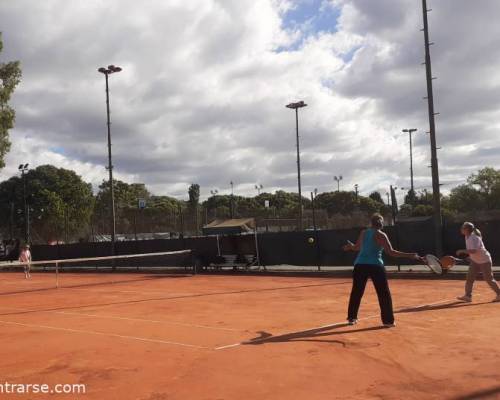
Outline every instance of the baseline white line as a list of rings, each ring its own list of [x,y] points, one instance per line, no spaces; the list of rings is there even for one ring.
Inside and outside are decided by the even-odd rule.
[[[264,338],[247,341],[216,347],[214,350],[222,350],[237,347],[241,345],[248,344],[253,344],[267,341],[273,339],[284,337],[291,335],[302,333],[306,333],[312,331],[346,325],[347,324],[346,320],[341,322],[338,322],[324,325],[296,331],[289,332]],[[447,303],[452,301],[456,301],[456,299],[448,299],[435,302],[412,306],[407,306],[398,308],[394,313],[400,312],[407,309],[415,309]],[[358,319],[358,321],[362,321],[375,318],[381,315],[377,313]]]
[[[6,307],[0,306],[0,309],[7,310],[17,311],[21,313],[26,313],[30,312],[37,313],[60,314],[65,315],[86,317],[93,318],[112,319],[129,321],[153,323],[171,325],[182,326],[194,328],[198,328],[216,330],[230,331],[237,332],[244,332],[244,329],[236,329],[210,326],[177,322],[172,321],[158,320],[144,319],[140,318],[124,317],[108,315],[102,315],[83,313],[62,311],[48,310],[27,309],[11,307]]]
[[[0,320],[1,324],[9,325],[13,325],[33,328],[42,329],[54,330],[66,332],[85,334],[95,335],[100,336],[112,337],[137,341],[154,343],[172,345],[193,348],[209,350],[213,350],[213,348],[209,347],[163,340],[147,338],[101,332],[95,331],[65,328],[44,325],[32,324],[21,323],[17,322]]]

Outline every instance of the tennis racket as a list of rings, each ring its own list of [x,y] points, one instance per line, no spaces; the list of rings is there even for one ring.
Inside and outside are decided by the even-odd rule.
[[[435,256],[431,254],[427,254],[423,259],[427,265],[433,272],[437,274],[441,274],[443,273],[443,269],[440,260]]]

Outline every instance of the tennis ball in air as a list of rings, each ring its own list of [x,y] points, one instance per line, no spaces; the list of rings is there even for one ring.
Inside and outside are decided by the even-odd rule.
[[[314,238],[310,237],[308,240],[308,241],[310,244],[314,243]]]

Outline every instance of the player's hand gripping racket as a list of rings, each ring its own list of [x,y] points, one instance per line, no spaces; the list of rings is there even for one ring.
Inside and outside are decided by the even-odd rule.
[[[446,271],[450,269],[455,266],[458,261],[462,261],[461,260],[452,256],[443,256],[440,260],[443,270]]]
[[[349,240],[347,240],[347,244],[341,247],[345,251],[354,251],[355,244],[353,243]]]

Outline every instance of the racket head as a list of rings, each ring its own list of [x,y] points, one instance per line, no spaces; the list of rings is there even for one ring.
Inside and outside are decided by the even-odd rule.
[[[443,269],[441,265],[440,260],[435,256],[431,254],[429,254],[424,257],[427,265],[433,272],[437,274],[441,274],[443,273]]]
[[[441,265],[444,270],[450,269],[454,266],[456,265],[456,260],[454,257],[450,256],[443,256],[440,260]]]

